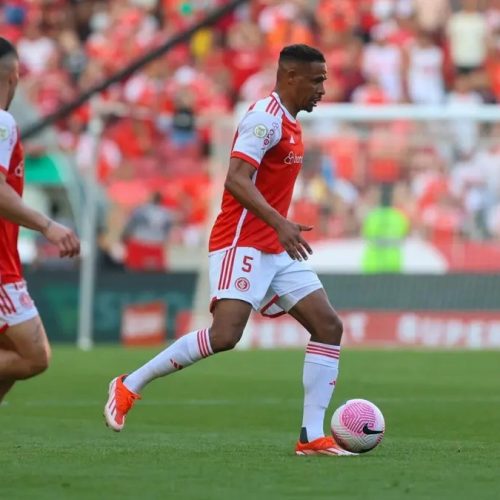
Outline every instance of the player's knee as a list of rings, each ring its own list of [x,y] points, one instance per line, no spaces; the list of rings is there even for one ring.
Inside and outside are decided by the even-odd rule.
[[[342,337],[343,331],[343,324],[340,318],[334,313],[330,314],[321,321],[321,326],[316,334],[320,341],[326,343],[336,345],[340,345]]]
[[[211,336],[211,346],[214,353],[219,352],[230,350],[236,346],[240,339],[242,335],[243,331],[236,328],[232,329],[228,329],[224,331],[219,331],[212,328],[210,338]]]
[[[344,329],[342,320],[336,315],[334,315],[332,319],[332,334],[334,338],[334,339],[338,339],[339,344],[344,330]]]
[[[216,309],[213,323],[210,329],[210,336],[211,346],[214,353],[233,349],[239,341],[246,325],[251,306],[246,304],[235,301],[221,302],[222,308]]]
[[[40,359],[41,360],[37,360],[30,363],[30,371],[28,375],[30,377],[38,375],[42,373],[48,369],[49,364],[48,360],[44,360]]]
[[[47,370],[50,364],[51,354],[49,349],[45,349],[38,352],[27,361],[27,378],[35,376],[40,374]]]

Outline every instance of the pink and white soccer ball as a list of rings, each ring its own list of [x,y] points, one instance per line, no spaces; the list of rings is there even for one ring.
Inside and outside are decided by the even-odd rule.
[[[366,452],[376,447],[382,440],[385,430],[385,423],[383,415],[377,406],[368,400],[360,399],[351,399],[342,404],[333,414],[331,422],[331,428],[332,434],[338,444],[348,451],[361,453]]]

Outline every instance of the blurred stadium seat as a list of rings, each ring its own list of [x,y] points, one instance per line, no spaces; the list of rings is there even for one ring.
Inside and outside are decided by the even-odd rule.
[[[396,103],[448,104],[496,103],[500,96],[500,2],[478,2],[479,10],[461,7],[463,2],[411,0],[348,0],[308,2],[304,0],[253,0],[210,28],[199,31],[189,44],[180,45],[100,96],[109,111],[98,155],[98,179],[114,208],[126,212],[144,201],[153,189],[165,193],[165,204],[178,211],[185,225],[180,241],[201,243],[204,223],[209,217],[208,176],[214,117],[230,114],[238,102],[269,91],[273,83],[272,67],[282,45],[304,41],[323,49],[330,69],[326,103],[352,102],[369,106]],[[479,127],[471,122],[456,123],[452,128],[454,143],[446,152],[431,130],[424,133],[408,120],[385,126],[360,129],[347,124],[316,145],[317,151],[309,153],[295,211],[308,214],[317,223],[314,238],[337,238],[359,236],[364,216],[378,199],[377,185],[390,183],[394,185],[395,201],[410,219],[412,233],[437,242],[447,238],[482,242],[500,238],[500,172],[499,127]],[[167,0],[127,1],[5,0],[0,7],[0,30],[18,45],[22,66],[24,93],[42,116],[49,113],[198,19],[223,1],[197,2]],[[92,158],[88,132],[89,106],[85,105],[56,126],[59,148],[76,157],[77,168],[84,170]]]

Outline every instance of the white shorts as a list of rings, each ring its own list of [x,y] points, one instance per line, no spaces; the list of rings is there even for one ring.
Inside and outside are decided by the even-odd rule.
[[[287,312],[299,301],[322,286],[317,274],[313,271],[307,262],[294,260],[285,252],[278,254],[265,253],[250,247],[234,247],[229,249],[214,252],[209,255],[209,271],[211,302],[210,307],[211,312],[216,301],[222,299],[237,299],[250,303],[254,309],[269,317],[275,317]]]
[[[19,324],[34,318],[39,314],[29,294],[25,280],[20,282],[0,285],[0,334],[9,327]]]

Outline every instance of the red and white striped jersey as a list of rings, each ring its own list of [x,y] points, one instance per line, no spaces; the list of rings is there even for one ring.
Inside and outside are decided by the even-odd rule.
[[[304,150],[302,140],[301,126],[282,104],[277,93],[273,92],[270,96],[258,101],[251,106],[239,124],[232,147],[231,158],[240,158],[252,165],[256,170],[253,176],[253,182],[269,204],[286,218],[290,206],[294,185],[302,164]],[[228,191],[224,190],[221,210],[212,229],[209,244],[209,252],[234,247],[252,247],[267,253],[280,253],[284,250],[273,228],[244,208]]]
[[[6,182],[22,197],[24,183],[24,157],[22,148],[16,123],[12,115],[6,111],[0,109],[0,174],[6,178]],[[0,217],[0,283],[13,283],[22,280],[22,269],[17,247],[19,231],[19,225],[18,225]]]

